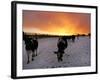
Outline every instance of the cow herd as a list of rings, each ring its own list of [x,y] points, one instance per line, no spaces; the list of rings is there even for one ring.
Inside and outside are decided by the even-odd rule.
[[[25,48],[27,52],[27,64],[31,63],[30,62],[30,55],[29,51],[32,51],[31,61],[34,61],[34,57],[37,56],[37,50],[39,45],[38,42],[37,35],[36,35],[32,37],[31,37],[28,35],[23,34],[23,39],[25,43]],[[68,42],[70,39],[73,43],[75,40],[75,36],[73,35],[71,36],[63,36],[58,38],[58,42],[56,43],[57,45],[57,49],[58,47],[57,51],[54,51],[55,54],[57,54],[57,58],[58,62],[63,61],[63,55],[65,52],[64,51],[68,46]]]

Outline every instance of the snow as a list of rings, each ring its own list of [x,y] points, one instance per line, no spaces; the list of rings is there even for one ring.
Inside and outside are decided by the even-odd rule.
[[[65,51],[65,54],[63,56],[63,60],[62,62],[58,62],[57,57],[57,55],[53,53],[55,52],[53,51],[57,51],[57,44],[58,38],[44,38],[38,39],[39,46],[38,47],[38,52],[36,57],[34,57],[34,61],[31,61],[28,65],[27,62],[27,54],[25,48],[25,44],[23,40],[23,69],[36,69],[51,68],[67,67],[77,67],[86,66],[90,66],[91,64],[90,65],[91,61],[90,63],[91,59],[91,54],[90,50],[91,52],[90,47],[91,47],[90,42],[90,38],[87,36],[83,37],[79,37],[79,39],[75,39],[75,42],[69,41],[68,42],[68,46]]]

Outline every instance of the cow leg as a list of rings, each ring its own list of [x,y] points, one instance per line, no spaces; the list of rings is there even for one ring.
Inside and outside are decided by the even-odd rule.
[[[36,50],[36,57],[37,55],[37,48]]]
[[[34,51],[32,51],[32,61],[33,61],[35,56]]]
[[[61,61],[61,52],[59,55],[59,61]]]
[[[57,58],[59,63],[59,55],[58,54],[60,53],[57,53]]]
[[[63,59],[63,54],[61,52],[60,57],[60,61],[64,61],[63,60],[62,57]]]
[[[58,51],[57,56],[58,62],[60,62],[60,53]]]
[[[63,60],[62,57],[63,59],[63,54],[61,53],[59,53],[58,56],[58,62],[63,61]]]
[[[30,60],[29,55],[30,57],[29,53],[30,54],[28,50],[27,52],[27,59],[28,57],[27,64],[31,63],[30,62],[29,58]]]

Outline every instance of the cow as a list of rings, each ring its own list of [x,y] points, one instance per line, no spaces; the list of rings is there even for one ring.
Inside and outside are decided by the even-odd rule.
[[[63,55],[65,52],[64,51],[67,47],[68,46],[67,39],[66,37],[62,37],[58,39],[57,48],[58,46],[58,50],[59,51],[53,52],[57,54],[57,56],[58,62],[63,61]]]
[[[35,37],[30,37],[29,35],[23,34],[23,39],[25,42],[25,48],[27,52],[27,58],[28,56],[27,64],[31,63],[30,62],[30,54],[32,51],[32,62],[34,60],[35,54],[35,50],[36,52],[36,56],[37,54],[38,43],[37,39],[33,38]]]

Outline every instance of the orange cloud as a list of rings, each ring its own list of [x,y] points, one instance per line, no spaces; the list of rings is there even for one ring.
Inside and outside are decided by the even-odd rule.
[[[91,20],[90,22],[91,18],[90,20],[91,15],[87,13],[79,13],[63,12],[57,12],[41,11],[34,11],[24,10],[23,13],[23,31],[31,33],[35,33],[33,32],[37,33],[54,34],[64,35],[77,34],[85,34],[90,32],[90,26],[91,22],[90,24]]]

